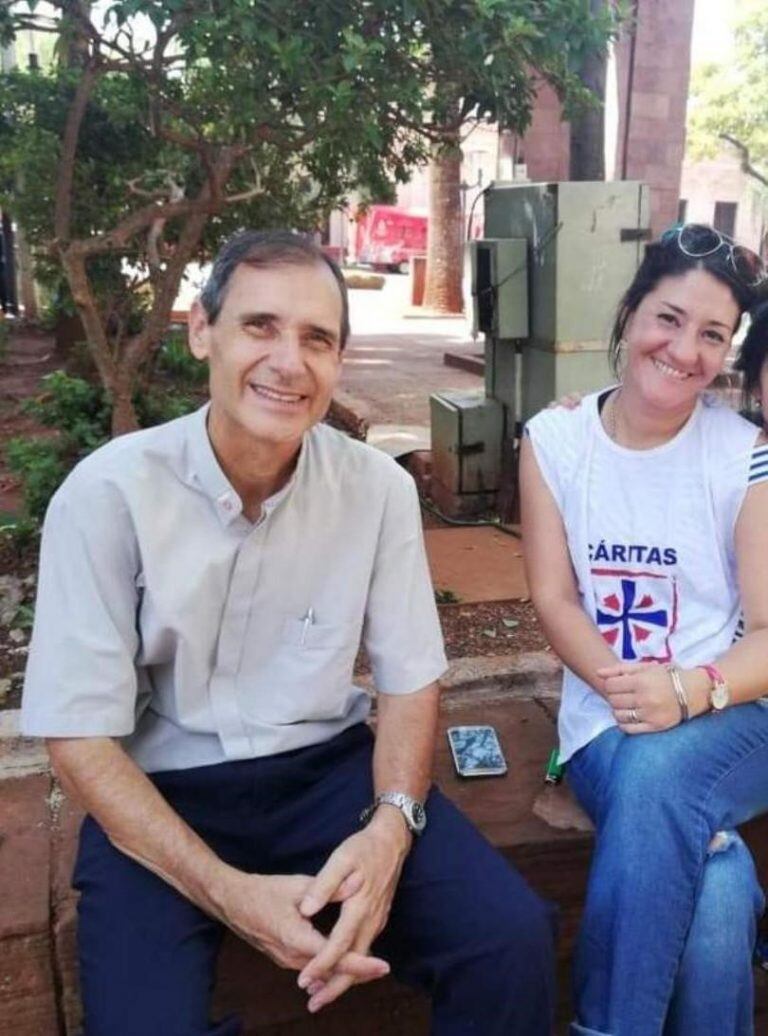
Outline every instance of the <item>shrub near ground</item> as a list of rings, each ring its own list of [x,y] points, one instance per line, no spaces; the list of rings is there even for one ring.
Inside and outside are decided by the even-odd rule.
[[[23,508],[14,521],[3,526],[12,536],[26,539],[39,528],[51,497],[67,475],[80,460],[110,438],[111,407],[103,388],[59,369],[42,378],[43,392],[23,403],[23,411],[56,434],[12,439],[6,444],[6,459],[9,467],[22,484]],[[181,333],[170,332],[160,351],[150,386],[137,394],[133,402],[142,427],[149,427],[187,414],[200,404],[202,390],[207,380],[207,366],[191,357]]]

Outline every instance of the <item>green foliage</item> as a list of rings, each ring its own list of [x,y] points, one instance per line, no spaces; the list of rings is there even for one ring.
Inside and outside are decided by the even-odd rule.
[[[13,438],[6,444],[6,458],[9,469],[22,480],[25,518],[37,522],[41,521],[51,497],[65,477],[67,470],[59,443],[52,439],[35,438],[31,439]]]
[[[0,538],[10,543],[19,557],[23,556],[38,542],[40,531],[40,523],[35,519],[21,515],[9,520],[5,520],[0,523]]]
[[[435,589],[434,594],[436,603],[440,605],[460,603],[460,597],[453,591],[449,589]]]
[[[6,445],[6,460],[11,471],[21,479],[23,489],[24,511],[19,521],[2,527],[22,538],[41,522],[51,497],[68,473],[77,462],[110,439],[110,408],[108,398],[102,389],[81,378],[73,377],[62,371],[55,371],[43,378],[44,392],[24,404],[24,410],[56,434],[44,437],[14,438]],[[199,401],[181,391],[156,391],[138,393],[134,401],[142,427],[148,427],[189,413],[197,407]]]
[[[44,393],[24,403],[24,410],[45,426],[59,431],[64,453],[79,459],[109,439],[109,408],[104,391],[81,378],[71,376],[60,370],[43,377]]]
[[[34,605],[30,603],[22,603],[19,607],[12,621],[11,626],[20,629],[31,630],[34,623]]]
[[[714,157],[725,146],[720,134],[726,134],[736,139],[749,150],[750,161],[768,177],[768,122],[765,117],[768,106],[768,7],[763,0],[736,0],[733,6],[735,16],[734,31],[734,53],[723,63],[711,62],[694,69],[691,86],[691,113],[689,121],[688,148],[694,158]]]
[[[361,199],[387,196],[427,154],[434,133],[455,133],[466,120],[494,120],[520,133],[529,123],[536,78],[549,80],[569,110],[589,97],[576,74],[586,52],[603,48],[619,20],[612,4],[602,17],[586,17],[584,0],[319,0],[313,4],[284,0],[120,0],[73,6],[70,0],[50,0],[45,4],[0,4],[0,36],[21,38],[38,24],[55,27],[57,62],[43,69],[0,74],[0,201],[23,225],[57,304],[69,307],[73,297],[89,312],[88,340],[107,387],[136,384],[158,350],[186,261],[208,259],[231,232],[244,226],[313,229],[354,190]],[[77,129],[74,155],[66,151],[67,126]],[[60,291],[64,273],[69,290]]]
[[[206,363],[198,360],[193,356],[188,346],[186,333],[174,330],[168,334],[161,346],[157,361],[157,369],[166,374],[178,384],[184,387],[201,387],[208,383],[208,367]]]
[[[183,416],[192,412],[199,406],[199,401],[183,392],[173,391],[150,390],[138,395],[135,400],[137,414],[142,427],[148,427]]]

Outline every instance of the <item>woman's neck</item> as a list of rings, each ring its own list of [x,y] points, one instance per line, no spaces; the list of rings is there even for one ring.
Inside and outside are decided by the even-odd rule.
[[[634,391],[631,384],[622,384],[609,400],[608,404],[612,409],[604,418],[604,425],[608,433],[619,445],[638,450],[649,449],[662,445],[675,437],[687,422],[694,410],[696,401],[684,407],[673,411],[661,410],[648,406]]]

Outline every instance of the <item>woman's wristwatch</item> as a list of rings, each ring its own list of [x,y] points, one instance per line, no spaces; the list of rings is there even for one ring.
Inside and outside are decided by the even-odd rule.
[[[713,664],[705,664],[698,667],[705,671],[710,681],[709,702],[711,710],[719,713],[726,709],[731,703],[731,690],[727,682],[717,667]]]

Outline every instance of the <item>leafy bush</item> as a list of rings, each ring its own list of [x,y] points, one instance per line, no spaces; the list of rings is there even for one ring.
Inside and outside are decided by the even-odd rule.
[[[10,469],[22,481],[24,508],[18,520],[2,527],[16,541],[29,538],[31,529],[38,529],[52,495],[77,462],[109,439],[111,412],[108,399],[102,389],[81,378],[71,376],[62,371],[55,371],[43,378],[43,393],[25,403],[23,409],[43,425],[59,432],[55,436],[11,439],[6,446],[6,458]],[[142,426],[147,427],[187,414],[198,406],[197,400],[180,392],[147,391],[135,398],[136,411]]]
[[[14,438],[6,444],[6,458],[10,470],[22,480],[25,518],[41,521],[51,497],[65,477],[68,469],[62,454],[60,443],[53,439],[33,438],[34,439]]]
[[[159,351],[157,362],[158,370],[177,380],[180,386],[200,387],[206,384],[208,379],[208,365],[196,359],[190,351],[186,339],[186,333],[179,331],[172,331],[164,341]]]
[[[0,537],[10,543],[20,557],[26,554],[29,549],[37,542],[40,529],[38,521],[30,517],[19,516],[12,520],[0,522]]]
[[[45,426],[56,429],[61,433],[65,453],[74,454],[76,459],[90,452],[108,440],[111,413],[104,391],[81,378],[71,376],[60,370],[53,372],[42,379],[44,393],[24,403],[24,410]]]
[[[199,407],[198,400],[186,394],[179,392],[148,391],[137,397],[135,401],[136,411],[142,427],[150,427],[186,415]]]

